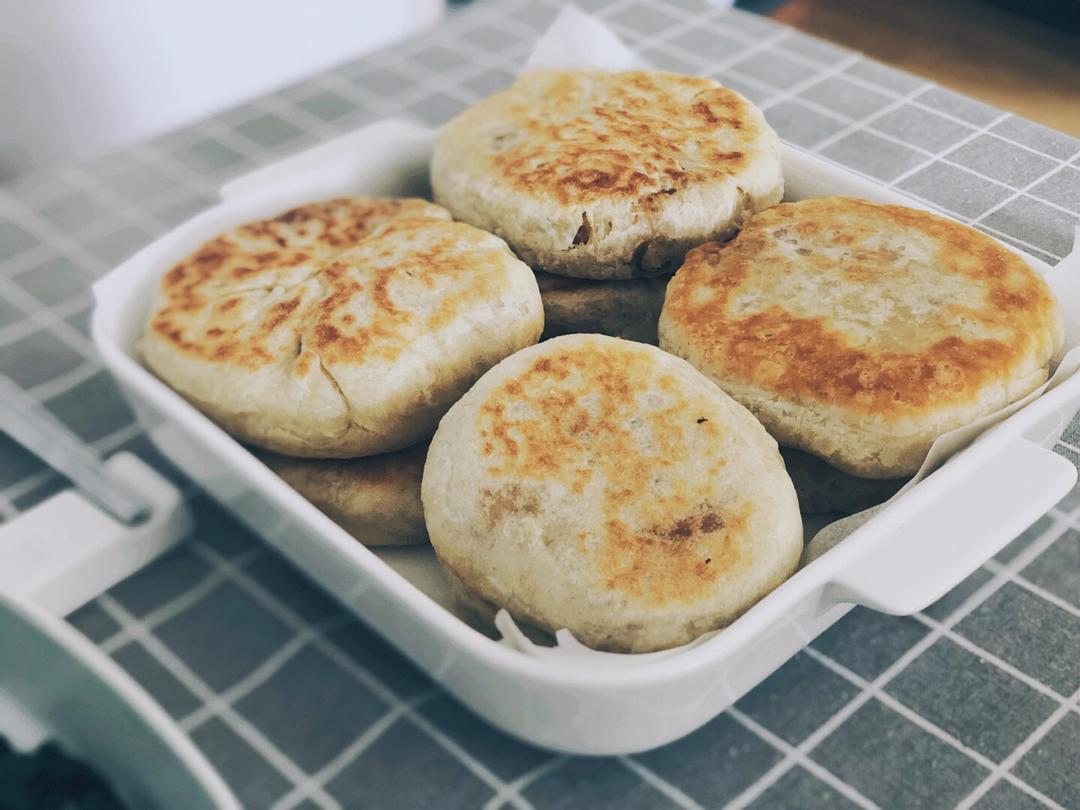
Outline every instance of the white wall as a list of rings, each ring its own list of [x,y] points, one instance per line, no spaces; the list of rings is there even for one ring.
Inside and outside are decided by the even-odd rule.
[[[56,159],[84,159],[163,132],[353,58],[434,23],[444,11],[444,0],[0,0],[0,179],[32,165]]]

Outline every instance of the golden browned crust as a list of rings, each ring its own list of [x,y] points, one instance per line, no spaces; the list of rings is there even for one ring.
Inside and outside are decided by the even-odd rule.
[[[385,340],[408,326],[386,291],[397,267],[381,266],[370,284],[359,282],[346,252],[376,234],[387,243],[375,249],[375,258],[391,256],[391,241],[428,228],[430,220],[447,221],[450,215],[439,207],[419,199],[342,198],[297,207],[271,219],[244,224],[206,243],[195,254],[174,266],[162,279],[163,302],[150,321],[149,328],[173,347],[208,362],[237,365],[250,369],[279,361],[273,349],[263,344],[276,332],[293,330],[298,323],[310,324],[310,347],[324,356],[359,360],[374,338],[383,353],[399,350]],[[452,243],[448,238],[415,255],[411,271],[459,276],[470,268],[452,252]],[[377,302],[374,323],[360,329],[347,309],[352,297],[367,293]],[[248,298],[281,286],[295,287],[295,292],[261,312],[253,324]],[[303,293],[315,281],[324,292],[312,313]],[[302,375],[313,362],[313,354],[298,359],[298,370]],[[449,312],[458,301],[453,296],[443,305]]]
[[[485,369],[510,352],[535,341],[542,327],[542,307],[532,274],[497,237],[453,220],[445,209],[422,200],[354,199],[307,204],[271,219],[241,225],[207,243],[165,274],[157,291],[142,344],[146,361],[158,374],[236,436],[272,450],[298,456],[345,457],[383,453],[429,438],[440,415]]]
[[[431,445],[422,485],[422,498],[431,539],[442,563],[483,599],[508,609],[518,620],[552,631],[567,626],[582,642],[599,648],[641,651],[680,644],[732,620],[792,572],[803,543],[795,495],[773,442],[753,417],[687,364],[651,346],[597,335],[566,335],[516,353],[490,372],[445,416]]]
[[[1062,341],[1061,313],[1048,287],[1022,259],[979,231],[924,211],[845,198],[821,198],[777,206],[754,216],[730,244],[705,243],[690,253],[669,288],[661,322],[661,346],[687,358],[758,415],[781,441],[820,453],[822,449],[800,443],[801,425],[784,425],[784,417],[769,413],[766,398],[790,405],[840,410],[849,417],[869,419],[877,433],[919,432],[919,423],[948,410],[976,409],[964,422],[1007,403],[986,397],[1016,381],[1035,380]],[[844,458],[830,459],[844,469]],[[958,426],[954,417],[944,429]],[[914,469],[892,470],[896,476]]]
[[[749,158],[741,143],[754,144],[762,131],[745,98],[709,79],[654,71],[632,71],[619,74],[567,72],[556,75],[539,99],[523,99],[509,108],[512,124],[492,137],[492,162],[511,185],[534,194],[549,194],[564,205],[581,205],[616,195],[635,200],[645,209],[656,206],[662,196],[672,194],[687,186],[728,177],[746,168]],[[589,224],[584,221],[578,241],[587,241]],[[727,139],[721,144],[717,131],[723,131]]]
[[[690,246],[734,232],[748,213],[779,201],[782,195],[778,140],[759,110],[739,94],[707,79],[657,71],[541,70],[526,73],[509,89],[483,100],[447,125],[438,139],[432,161],[434,198],[461,219],[501,235],[524,261],[537,270],[585,278],[619,278],[670,273]]]
[[[492,529],[511,514],[537,514],[541,504],[529,498],[517,481],[535,479],[563,485],[571,494],[581,496],[594,476],[619,482],[617,486],[604,488],[602,506],[604,520],[599,559],[603,587],[654,602],[695,600],[723,571],[736,565],[747,542],[746,523],[754,508],[749,501],[715,504],[710,482],[726,464],[722,458],[714,459],[702,480],[672,492],[660,502],[640,497],[654,479],[677,467],[699,447],[715,441],[728,429],[700,399],[673,397],[664,408],[641,413],[633,431],[625,429],[627,403],[636,392],[655,385],[662,392],[676,393],[679,383],[675,376],[662,370],[650,356],[603,349],[592,351],[568,350],[548,353],[489,395],[478,415],[482,455],[488,459],[490,475],[513,482],[497,490],[484,489],[480,496]],[[524,400],[534,411],[529,418],[514,418]],[[587,400],[580,396],[582,379],[588,380]]]

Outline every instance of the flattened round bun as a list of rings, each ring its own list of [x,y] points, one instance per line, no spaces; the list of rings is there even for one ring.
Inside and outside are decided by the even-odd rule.
[[[646,278],[610,281],[579,279],[537,272],[537,280],[543,302],[545,316],[544,339],[566,334],[585,333],[597,333],[656,345],[658,319],[663,305],[665,290],[669,277]]]
[[[748,214],[781,201],[783,190],[779,141],[759,110],[743,97],[711,80],[658,71],[538,70],[525,73],[509,88],[466,110],[445,127],[436,143],[431,170],[435,199],[460,219],[504,237],[518,256],[537,270],[576,277],[609,279],[672,273],[688,249],[704,241],[729,237]]]
[[[352,459],[309,459],[290,457],[263,451],[258,453],[261,460],[290,486],[363,544],[369,546],[395,546],[427,543],[427,537],[420,498],[420,487],[427,445],[421,444],[406,449],[376,456]]]
[[[597,335],[566,335],[513,354],[486,374],[445,416],[430,446],[422,484],[422,500],[431,542],[445,568],[481,599],[506,609],[521,622],[549,631],[568,627],[580,641],[598,649],[641,652],[676,646],[729,623],[793,573],[802,550],[802,531],[796,496],[775,444],[754,417],[685,362],[648,345]]]
[[[853,514],[884,502],[894,495],[908,479],[874,479],[860,478],[840,471],[814,455],[792,448],[781,447],[780,452],[798,497],[800,510],[804,514],[844,513]]]
[[[397,450],[429,438],[445,410],[498,360],[537,340],[542,329],[542,305],[533,273],[495,236],[451,219],[445,210],[421,200],[340,199],[303,206],[271,219],[242,225],[211,241],[166,273],[156,292],[142,346],[146,363],[163,379],[239,439],[279,452],[304,457],[353,457]]]
[[[1061,313],[1047,285],[1021,258],[981,232],[924,211],[837,196],[780,205],[754,216],[731,243],[703,245],[690,253],[669,287],[659,326],[660,347],[685,358],[758,416],[778,442],[814,453],[842,471],[866,478],[897,478],[915,473],[935,438],[1019,399],[1046,380],[1050,361],[1063,340]]]

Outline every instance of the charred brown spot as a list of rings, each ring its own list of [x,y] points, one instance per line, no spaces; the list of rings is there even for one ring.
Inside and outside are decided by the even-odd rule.
[[[194,262],[199,265],[203,270],[216,268],[225,262],[229,258],[227,253],[217,250],[204,250],[194,256]]]
[[[706,513],[701,519],[700,526],[702,532],[709,533],[718,531],[724,527],[724,522],[722,517],[718,514],[714,512]]]
[[[293,298],[278,303],[271,307],[268,313],[268,317],[264,324],[264,328],[268,331],[275,329],[287,320],[297,308],[301,302],[298,298]]]
[[[675,523],[666,533],[666,537],[671,540],[682,540],[690,538],[694,533],[694,524],[691,519],[685,518]]]
[[[692,111],[700,117],[704,118],[709,124],[717,124],[721,119],[713,111],[707,102],[702,100],[697,102],[692,105]]]
[[[300,207],[289,210],[274,218],[274,221],[288,224],[308,219],[309,215],[306,208]]]
[[[317,343],[320,348],[325,347],[340,340],[342,336],[338,329],[329,324],[321,323],[315,327],[314,332]]]
[[[593,231],[587,212],[582,212],[582,219],[581,224],[575,234],[571,243],[571,247],[588,244],[592,236]]]

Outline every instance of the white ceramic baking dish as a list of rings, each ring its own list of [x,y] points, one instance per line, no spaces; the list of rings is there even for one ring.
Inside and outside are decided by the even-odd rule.
[[[1076,468],[1049,450],[1080,405],[1080,377],[1073,376],[985,434],[823,556],[803,568],[724,631],[699,644],[672,652],[635,656],[588,653],[529,654],[478,632],[455,614],[429,548],[374,552],[362,546],[274,475],[248,451],[145,369],[135,351],[151,290],[161,274],[204,241],[236,223],[276,214],[301,202],[343,194],[424,193],[433,133],[402,122],[381,122],[266,168],[222,188],[222,202],[146,248],[98,283],[92,334],[106,364],[119,380],[161,450],[221,502],[470,707],[499,728],[538,745],[573,753],[616,754],[652,748],[690,733],[728,706],[856,604],[892,614],[908,614],[926,607],[969,574],[1062,497],[1076,481]],[[785,147],[784,158],[789,200],[830,193],[918,204],[795,148]],[[1050,268],[1030,258],[1040,273]]]

